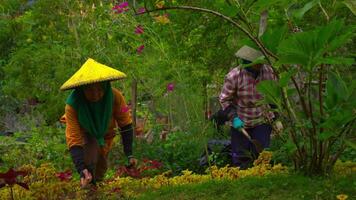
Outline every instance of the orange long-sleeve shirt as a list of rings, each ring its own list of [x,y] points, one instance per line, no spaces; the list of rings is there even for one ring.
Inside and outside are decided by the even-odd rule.
[[[114,98],[113,107],[113,114],[109,125],[108,130],[104,137],[105,141],[105,145],[103,148],[105,154],[111,149],[113,140],[115,136],[115,128],[119,127],[119,128],[123,127],[132,123],[131,115],[124,98],[119,90],[112,88]],[[60,121],[66,122],[66,140],[68,148],[76,145],[83,146],[85,143],[85,134],[87,134],[84,128],[81,127],[79,123],[76,110],[71,106],[67,104],[65,107],[65,114]]]

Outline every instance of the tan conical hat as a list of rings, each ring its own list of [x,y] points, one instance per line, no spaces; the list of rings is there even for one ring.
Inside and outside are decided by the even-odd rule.
[[[241,58],[252,62],[256,60],[256,59],[261,57],[264,55],[259,51],[254,49],[246,45],[243,46],[243,47],[238,50],[235,54],[238,58]]]
[[[65,90],[72,89],[79,86],[99,82],[106,81],[117,80],[127,77],[125,76],[127,75],[122,72],[97,62],[93,59],[89,58],[74,75],[65,82],[60,88],[60,90]]]

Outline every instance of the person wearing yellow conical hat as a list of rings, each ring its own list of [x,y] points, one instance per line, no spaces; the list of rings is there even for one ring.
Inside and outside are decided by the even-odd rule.
[[[127,76],[124,73],[99,63],[94,60],[89,58],[75,74],[61,86],[61,90],[74,89],[66,100],[65,113],[61,120],[65,122],[66,126],[66,140],[72,159],[81,178],[81,185],[84,186],[102,179],[107,169],[107,159],[108,153],[111,149],[115,133],[115,129],[118,125],[122,138],[124,151],[131,165],[136,165],[137,161],[132,155],[133,132],[132,127],[132,121],[128,107],[122,94],[118,89],[111,87],[110,81],[121,79]]]
[[[268,148],[270,141],[270,136],[272,129],[270,122],[274,121],[277,114],[269,111],[271,105],[262,105],[258,103],[264,97],[256,90],[256,86],[260,81],[267,80],[277,80],[270,65],[262,64],[252,64],[258,59],[263,59],[263,54],[259,51],[248,46],[244,46],[239,49],[235,55],[240,59],[242,64],[231,70],[225,77],[225,81],[223,85],[222,90],[219,96],[219,100],[222,107],[220,114],[221,118],[231,121],[232,126],[231,131],[232,165],[245,169],[252,165],[254,159],[258,157],[259,153],[263,148]],[[249,138],[241,132],[245,130],[251,138]],[[242,65],[247,65],[247,67]]]

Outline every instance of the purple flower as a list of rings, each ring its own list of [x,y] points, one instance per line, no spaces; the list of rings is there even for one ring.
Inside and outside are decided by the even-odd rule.
[[[138,9],[137,14],[144,14],[146,11],[147,10],[143,7],[142,7]]]
[[[143,50],[145,47],[146,46],[142,45],[137,48],[137,53],[140,54],[141,54]]]
[[[114,6],[112,9],[113,10],[117,13],[121,13],[125,12],[129,10],[128,6],[129,6],[128,2],[123,2],[119,4]]]
[[[135,34],[140,34],[144,33],[144,30],[142,26],[140,25],[138,25],[135,30]]]
[[[172,92],[174,89],[174,85],[175,87],[174,83],[170,83],[168,84],[167,85],[167,90],[168,92]]]

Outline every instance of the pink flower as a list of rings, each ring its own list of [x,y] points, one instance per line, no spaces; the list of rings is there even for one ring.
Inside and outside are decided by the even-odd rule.
[[[121,112],[124,113],[128,112],[130,109],[131,108],[127,105],[126,105],[122,107],[121,108]]]
[[[146,46],[142,45],[137,48],[137,53],[140,54],[141,54],[143,50],[145,47]]]
[[[129,10],[128,6],[129,6],[128,2],[123,2],[119,4],[114,6],[112,9],[113,10],[117,13],[121,13],[125,12]]]
[[[137,14],[144,14],[146,11],[147,10],[143,7],[142,7],[138,9]]]
[[[128,2],[123,2],[120,4],[118,5],[122,8],[125,8],[129,6]]]
[[[168,92],[172,92],[174,89],[174,83],[170,83],[168,84],[167,85],[167,90]]]
[[[140,25],[138,25],[135,30],[135,34],[140,34],[144,33],[144,30],[142,26]]]

